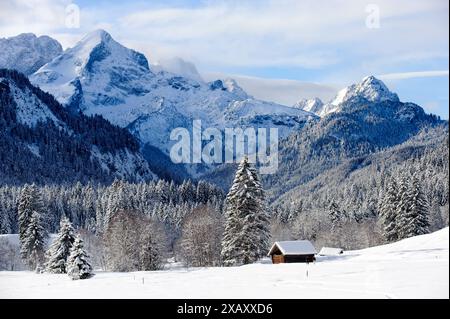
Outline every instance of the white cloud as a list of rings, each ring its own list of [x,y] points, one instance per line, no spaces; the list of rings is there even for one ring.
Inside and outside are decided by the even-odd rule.
[[[44,0],[40,1],[36,0],[2,0],[0,12],[0,36],[14,36],[20,33],[31,32],[38,34],[43,34],[58,28],[63,28],[65,21],[65,8],[71,2],[68,0]]]
[[[281,104],[290,106],[304,98],[311,98],[318,97],[325,102],[334,97],[338,89],[332,86],[324,84],[283,79],[271,79],[238,75],[235,74],[229,75],[218,73],[208,73],[203,75],[203,79],[210,81],[217,79],[232,78],[236,80],[239,85],[248,93],[256,98],[263,100],[275,102]]]
[[[283,1],[264,1],[257,4],[249,2],[242,3],[221,1],[209,2],[205,5],[192,8],[165,8],[144,10],[126,15],[119,19],[119,25],[133,29],[137,36],[146,38],[152,45],[161,43],[157,49],[153,48],[154,55],[164,54],[177,55],[208,65],[243,66],[263,67],[268,66],[294,66],[310,68],[319,68],[341,63],[361,63],[360,59],[365,57],[368,61],[376,57],[378,63],[389,62],[393,56],[400,58],[413,52],[418,56],[432,52],[436,55],[448,55],[448,46],[447,35],[448,15],[441,13],[448,9],[448,3],[441,1],[377,1],[381,15],[381,29],[368,29],[365,24],[367,13],[365,9],[366,3],[359,1],[346,1],[332,0],[324,4],[317,1],[305,1],[285,0]]]
[[[397,73],[393,73],[378,75],[377,77],[383,80],[399,80],[415,78],[432,77],[450,76],[449,75],[449,70],[438,70],[434,71],[425,71],[409,72]]]
[[[12,36],[24,31],[53,36],[63,43],[64,47],[70,46],[86,32],[101,27],[112,33],[113,37],[128,46],[144,52],[153,61],[179,56],[196,64],[200,70],[215,71],[232,68],[267,68],[292,67],[329,70],[328,79],[334,73],[343,78],[342,69],[352,74],[352,79],[375,73],[386,73],[398,66],[412,61],[429,61],[436,58],[448,58],[448,2],[439,0],[420,1],[414,0],[376,0],[381,16],[380,29],[368,29],[365,23],[368,14],[364,8],[373,1],[347,0],[330,0],[325,3],[313,0],[278,0],[246,1],[205,1],[193,6],[131,2],[104,4],[100,7],[93,3],[81,7],[81,29],[68,29],[64,27],[65,8],[72,0],[3,0],[0,12],[0,36]]]

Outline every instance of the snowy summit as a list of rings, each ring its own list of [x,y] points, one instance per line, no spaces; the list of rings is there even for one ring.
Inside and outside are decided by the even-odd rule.
[[[24,33],[17,36],[8,38],[0,38],[0,68],[15,69],[27,75],[31,74],[37,70],[46,63],[50,62],[53,58],[62,53],[62,47],[59,42],[47,36],[42,36],[38,37],[32,33]]]
[[[33,74],[30,78],[33,84],[54,95],[59,102],[73,110],[80,110],[89,115],[98,113],[114,124],[127,128],[145,144],[150,144],[168,154],[170,147],[170,131],[176,127],[190,127],[193,119],[200,119],[205,126],[221,128],[231,125],[269,127],[279,127],[279,136],[284,136],[303,125],[307,120],[317,116],[303,110],[255,99],[250,96],[232,79],[218,80],[206,83],[198,77],[194,66],[177,59],[167,62],[153,68],[143,54],[125,47],[116,41],[105,30],[98,30],[88,34],[73,47],[67,50]]]
[[[341,111],[344,104],[356,98],[359,99],[364,99],[369,102],[375,103],[386,102],[399,102],[399,99],[396,93],[391,92],[383,82],[373,76],[366,76],[360,83],[351,85],[339,91],[335,97],[329,102],[324,104],[319,102],[321,100],[311,100],[301,101],[296,104],[299,107],[307,111],[310,111],[322,117],[328,114]]]

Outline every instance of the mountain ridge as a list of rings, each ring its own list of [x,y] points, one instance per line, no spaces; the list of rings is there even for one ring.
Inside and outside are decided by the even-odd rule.
[[[394,102],[399,102],[400,100],[397,94],[390,91],[384,83],[372,75],[364,77],[359,83],[352,84],[338,91],[335,97],[325,104],[318,98],[306,100],[307,99],[301,100],[294,105],[295,106],[307,111],[310,111],[321,117],[323,117],[329,114],[342,111],[342,106],[355,98],[364,99],[373,103],[378,103],[387,101]]]
[[[111,124],[99,116],[88,117],[82,114],[75,114],[65,109],[49,94],[33,86],[24,75],[14,70],[0,69],[0,100],[2,107],[0,111],[0,132],[2,136],[2,142],[0,154],[2,164],[0,168],[1,173],[0,183],[59,183],[80,181],[85,182],[111,182],[116,178],[134,181],[150,180],[156,178],[155,174],[150,170],[147,163],[139,152],[139,145],[135,138],[127,131]]]
[[[286,136],[291,132],[301,128],[306,123],[317,116],[309,112],[279,104],[257,100],[250,96],[232,79],[217,80],[210,82],[198,81],[162,70],[153,69],[145,56],[118,43],[106,31],[98,30],[88,34],[73,47],[67,50],[30,76],[31,83],[54,95],[57,100],[73,111],[81,111],[88,115],[99,114],[112,123],[128,129],[141,141],[143,148],[147,145],[160,149],[165,157],[169,156],[171,147],[175,142],[170,140],[170,132],[177,127],[192,129],[192,120],[201,120],[203,128],[212,127],[223,129],[227,127],[278,127],[280,136]],[[196,174],[195,168],[191,173]]]
[[[31,74],[38,70],[40,67],[49,62],[55,57],[62,53],[63,51],[61,44],[56,40],[48,36],[41,36],[37,37],[34,33],[23,33],[14,37],[4,38],[0,38],[0,68],[15,69],[27,75]]]

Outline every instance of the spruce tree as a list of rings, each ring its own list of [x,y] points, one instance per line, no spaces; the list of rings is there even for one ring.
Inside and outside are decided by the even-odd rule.
[[[31,216],[27,230],[24,235],[24,240],[21,247],[21,255],[26,257],[25,259],[30,269],[34,270],[40,268],[44,259],[45,247],[48,235],[43,225],[42,218],[38,212],[33,212]]]
[[[239,166],[231,188],[226,199],[226,216],[225,229],[222,244],[222,259],[225,266],[229,266],[252,263],[266,254],[270,239],[269,220],[266,209],[263,190],[256,171],[248,161],[246,156],[241,162]]]
[[[332,201],[330,205],[328,215],[331,222],[332,228],[333,229],[337,227],[339,227],[342,217],[343,219],[342,213],[339,208],[336,202]]]
[[[48,257],[46,265],[46,271],[53,273],[67,273],[67,260],[68,258],[75,239],[74,231],[72,225],[66,217],[62,217],[60,224],[60,229],[56,239],[50,247],[48,251]]]
[[[160,251],[161,243],[158,243],[158,236],[153,232],[155,227],[146,227],[145,231],[141,235],[141,243],[139,249],[139,266],[141,271],[146,271],[157,270],[161,269],[164,263],[162,256],[162,252]]]
[[[399,235],[400,239],[408,238],[414,236],[425,234],[429,232],[428,207],[428,203],[416,173],[409,180],[409,184],[402,190],[401,199],[400,214],[398,222],[399,228]],[[406,179],[404,179],[404,180],[406,184]]]
[[[20,244],[21,248],[21,256],[24,261],[29,257],[26,254],[28,250],[24,246],[26,237],[26,233],[29,227],[29,226],[33,212],[42,213],[42,201],[37,187],[33,184],[31,185],[25,185],[20,195],[18,206],[19,237]]]
[[[386,242],[392,242],[397,240],[399,235],[399,227],[397,221],[398,216],[399,212],[398,205],[399,207],[399,201],[398,186],[397,181],[392,177],[385,190],[381,201],[380,210],[380,217],[382,232],[382,234]]]
[[[69,256],[67,262],[67,273],[72,280],[85,279],[89,278],[93,275],[92,268],[87,259],[90,258],[89,257],[84,249],[84,245],[83,241],[78,234],[76,237]]]

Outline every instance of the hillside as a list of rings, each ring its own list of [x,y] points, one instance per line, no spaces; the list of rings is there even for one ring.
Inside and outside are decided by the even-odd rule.
[[[0,184],[43,183],[96,182],[111,182],[116,178],[121,178],[129,180],[142,180],[151,179],[155,176],[150,170],[148,165],[139,152],[139,145],[137,141],[128,131],[113,125],[99,116],[86,116],[82,114],[72,113],[65,109],[50,95],[33,86],[23,74],[12,70],[0,69],[0,132],[2,140],[0,147]]]
[[[380,298],[384,299],[407,298],[449,298],[449,231],[448,227],[434,233],[406,239],[392,244],[355,251],[348,251],[338,257],[319,257],[314,264],[284,264],[272,265],[268,261],[239,267],[201,268],[170,268],[161,271],[122,273],[99,272],[90,280],[73,282],[67,275],[37,274],[30,272],[0,272],[0,298],[180,298],[184,299],[199,298],[294,298],[298,299],[319,298]]]

